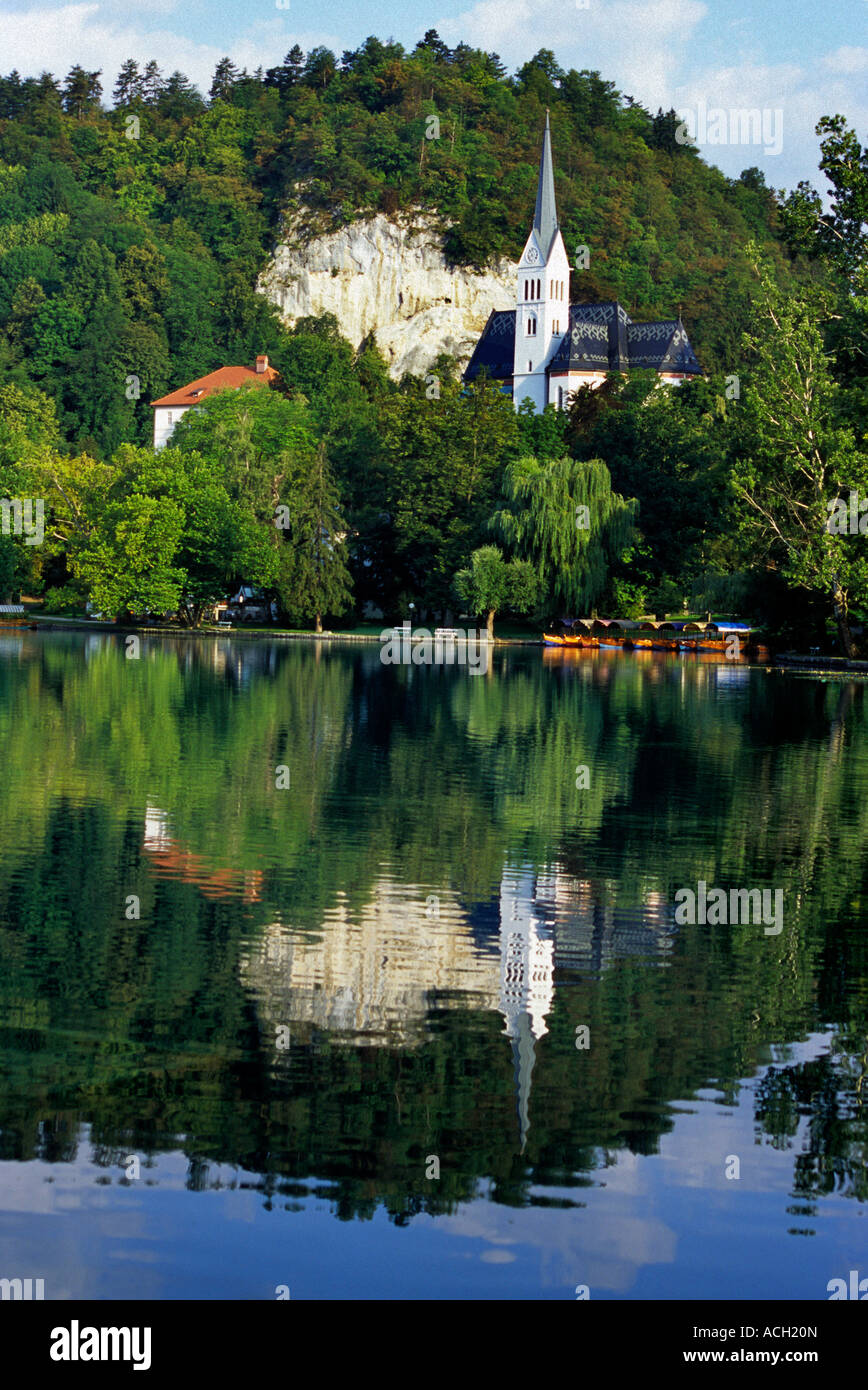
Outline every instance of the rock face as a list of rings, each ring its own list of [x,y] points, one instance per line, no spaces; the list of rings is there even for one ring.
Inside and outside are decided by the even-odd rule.
[[[330,313],[336,315],[342,333],[355,348],[372,332],[392,375],[399,379],[406,371],[422,376],[441,352],[450,353],[465,366],[491,311],[514,308],[516,264],[504,259],[483,274],[448,265],[443,253],[440,235],[431,218],[419,214],[412,225],[402,226],[381,213],[304,242],[296,232],[297,219],[287,225],[283,241],[259,281],[259,288],[280,309],[284,322],[291,327],[300,317]]]

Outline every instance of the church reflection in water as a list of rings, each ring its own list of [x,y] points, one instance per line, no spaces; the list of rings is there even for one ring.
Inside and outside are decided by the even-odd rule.
[[[503,872],[498,899],[468,911],[457,896],[438,896],[436,916],[431,913],[431,897],[384,874],[364,907],[352,908],[342,894],[316,934],[274,921],[251,940],[241,959],[241,980],[254,998],[263,1038],[272,1042],[275,1066],[290,1058],[292,1045],[315,1046],[326,1036],[329,1045],[413,1047],[423,1041],[437,1012],[446,1009],[498,1011],[503,1018],[503,1032],[513,1052],[518,1137],[523,1150],[530,1127],[530,1095],[538,1043],[547,1033],[558,977],[599,972],[621,956],[638,955],[663,964],[672,945],[672,905],[654,893],[638,908],[623,910],[601,903],[600,885],[574,878],[555,866],[542,873],[509,866]],[[283,1048],[288,1028],[290,1050]]]

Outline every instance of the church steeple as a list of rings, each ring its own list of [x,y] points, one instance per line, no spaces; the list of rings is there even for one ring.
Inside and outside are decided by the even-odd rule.
[[[520,260],[517,273],[515,331],[513,361],[513,398],[517,410],[525,397],[532,401],[536,411],[541,412],[547,403],[558,404],[564,394],[558,395],[558,381],[549,382],[548,367],[569,327],[570,304],[569,297],[570,267],[558,222],[555,192],[549,114],[547,110],[540,160],[538,186],[533,225]]]
[[[558,226],[551,145],[549,112],[547,108],[539,171],[538,187],[533,228],[539,242],[543,255],[547,260]]]

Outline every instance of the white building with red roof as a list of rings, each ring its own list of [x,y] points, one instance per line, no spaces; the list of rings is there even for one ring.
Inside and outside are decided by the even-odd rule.
[[[208,396],[222,390],[235,389],[245,385],[270,385],[278,378],[278,372],[270,366],[266,355],[257,356],[254,369],[244,366],[224,366],[151,403],[154,410],[153,447],[159,449],[167,444],[177,423],[187,410],[194,407]]]

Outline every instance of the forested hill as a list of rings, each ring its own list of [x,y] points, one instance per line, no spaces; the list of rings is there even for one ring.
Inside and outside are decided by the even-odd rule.
[[[149,399],[225,363],[250,362],[256,352],[269,352],[279,367],[285,333],[253,286],[279,235],[283,212],[309,208],[308,228],[322,231],[376,210],[398,217],[420,207],[442,218],[445,252],[457,264],[480,266],[494,255],[518,256],[530,223],[545,108],[550,107],[560,218],[568,251],[589,247],[590,267],[573,275],[573,299],[620,299],[635,317],[672,316],[680,308],[704,368],[729,368],[737,359],[750,312],[751,282],[743,248],[751,237],[763,245],[780,280],[794,274],[789,255],[778,237],[778,203],[756,168],[731,181],[675,138],[675,113],[653,115],[594,72],[562,71],[545,50],[510,77],[497,57],[462,45],[450,51],[432,31],[413,51],[371,38],[356,52],[292,51],[281,66],[251,75],[222,60],[206,99],[178,72],[164,77],[154,63],[127,62],[110,92],[110,76],[74,67],[65,78],[21,79],[16,72],[0,80],[0,366],[4,378],[36,385],[55,398],[68,440],[103,453],[123,439],[147,439]],[[128,376],[139,379],[140,399],[129,399]]]

